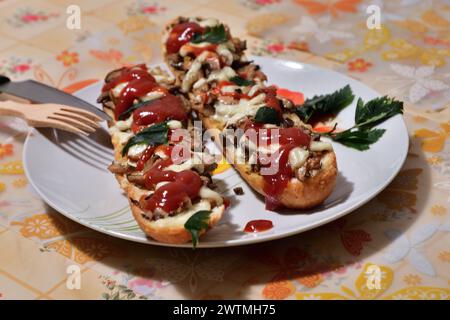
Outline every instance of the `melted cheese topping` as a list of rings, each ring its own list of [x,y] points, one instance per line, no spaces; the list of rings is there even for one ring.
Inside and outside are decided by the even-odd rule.
[[[213,27],[219,24],[219,20],[218,20],[214,18],[210,18],[202,20],[196,22],[202,27]]]
[[[223,57],[224,62],[228,65],[231,65],[234,59],[233,54],[231,51],[232,49],[234,52],[234,46],[229,40],[227,43],[223,43],[218,45],[216,51],[219,55]]]
[[[304,165],[309,155],[309,151],[304,149],[300,147],[296,147],[291,150],[289,154],[289,163],[291,166],[294,171]]]
[[[310,146],[310,150],[313,151],[332,151],[333,149],[331,143],[322,141],[311,141]]]
[[[197,212],[203,210],[211,210],[211,203],[207,200],[202,199],[197,203],[193,205],[188,209],[178,214],[171,216],[167,216],[162,219],[157,220],[152,222],[155,226],[160,227],[167,227],[177,225],[181,226],[185,224],[188,219]]]
[[[206,51],[202,53],[193,61],[193,62],[190,68],[184,77],[181,88],[183,92],[188,92],[193,83],[198,80],[200,71],[202,66],[202,64],[208,56],[210,52]]]
[[[118,141],[118,143],[122,145],[127,143],[129,139],[133,136],[133,133],[129,132],[124,132],[116,131],[118,132],[113,132],[112,135],[113,139]]]
[[[223,201],[223,199],[220,195],[220,194],[213,190],[205,186],[202,186],[200,190],[199,194],[202,199],[209,199],[213,200],[216,204],[218,207],[218,205],[222,205]]]
[[[129,157],[137,157],[139,156],[147,149],[148,145],[143,143],[144,144],[137,144],[130,147],[127,154],[128,154]]]
[[[218,82],[222,81],[226,81],[233,77],[237,75],[235,71],[231,68],[227,66],[223,68],[222,69],[213,71],[208,77],[207,80],[207,82],[218,81]]]
[[[211,45],[212,44],[208,42],[204,42],[196,43],[188,42],[181,47],[179,51],[179,55],[183,57],[187,56],[190,52],[191,50],[189,49],[193,47],[196,48],[203,48]]]
[[[252,86],[248,93],[249,96],[253,96],[257,91],[258,90],[263,88],[263,86],[259,84],[255,84],[257,85]]]
[[[177,172],[182,172],[180,171],[195,169],[199,172],[203,172],[204,170],[204,165],[202,161],[203,155],[203,153],[198,153],[194,152],[189,159],[188,159],[180,164],[173,164],[165,168],[164,170],[169,170]]]
[[[115,122],[113,126],[112,126],[108,129],[111,135],[112,134],[116,132],[126,131],[130,129],[133,121],[132,116],[131,116],[126,120],[122,120]]]
[[[122,83],[121,83],[117,85],[111,90],[112,94],[114,97],[118,97],[123,89],[124,88],[128,85],[128,82],[124,82]]]
[[[171,120],[167,122],[168,127],[171,129],[178,129],[182,128],[182,123],[180,121],[176,120]]]
[[[236,123],[241,119],[247,116],[255,116],[258,109],[265,105],[265,95],[266,94],[262,93],[250,100],[241,99],[238,104],[225,104],[220,102],[216,103],[215,108],[215,113],[213,117],[216,120],[226,124],[225,126]]]
[[[150,101],[158,99],[164,96],[164,93],[163,93],[159,91],[152,91],[141,97],[140,96],[140,100],[145,101]]]
[[[202,86],[207,83],[207,80],[204,78],[202,78],[200,79],[194,83],[193,88],[196,89],[200,88]]]

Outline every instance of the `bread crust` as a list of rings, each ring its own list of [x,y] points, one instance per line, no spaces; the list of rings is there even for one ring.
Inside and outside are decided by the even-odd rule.
[[[311,208],[320,204],[332,193],[336,182],[337,174],[337,166],[336,157],[334,151],[327,151],[322,155],[321,162],[322,166],[317,174],[302,181],[295,178],[291,179],[286,187],[277,197],[278,202],[285,207],[296,209],[306,209]],[[251,171],[251,166],[244,164],[240,164],[236,161],[233,161],[233,165],[242,177],[255,191],[266,197],[264,190],[264,177],[258,173]],[[165,43],[172,25],[179,23],[180,19],[179,17],[168,22],[164,29],[162,37],[162,50],[165,61],[174,75],[178,84],[181,83],[184,72],[176,69],[171,66],[166,50]],[[207,129],[217,129],[221,131],[224,129],[222,124],[207,116],[199,112],[199,117]],[[215,140],[220,142],[220,139]]]
[[[277,199],[281,205],[288,208],[299,209],[306,209],[311,208],[320,204],[332,193],[335,185],[338,171],[336,157],[334,151],[326,151],[322,157],[322,167],[318,174],[303,181],[296,179],[291,179],[285,189],[279,195]],[[266,197],[264,190],[264,177],[258,173],[252,172],[250,167],[245,164],[238,164],[235,157],[233,166],[247,183],[257,192]],[[207,129],[221,129],[213,119],[203,116],[199,116]],[[218,136],[215,141],[219,141]]]
[[[171,244],[181,244],[189,242],[192,240],[192,236],[184,227],[184,223],[189,217],[185,219],[173,219],[173,223],[163,224],[157,221],[165,219],[169,219],[172,217],[167,217],[157,220],[150,220],[145,217],[145,212],[136,204],[142,195],[148,191],[142,189],[130,182],[125,174],[117,174],[116,172],[115,177],[128,199],[131,211],[133,216],[144,233],[149,237],[159,242]],[[212,213],[210,215],[207,229],[199,232],[199,237],[203,236],[207,231],[218,223],[222,216],[225,210],[224,204],[211,208]],[[123,160],[121,152],[122,147],[117,137],[112,135],[111,141],[114,148],[114,159],[119,162]],[[114,119],[114,114],[112,110],[104,106],[103,110]],[[108,122],[108,127],[112,127],[114,124],[114,120]]]

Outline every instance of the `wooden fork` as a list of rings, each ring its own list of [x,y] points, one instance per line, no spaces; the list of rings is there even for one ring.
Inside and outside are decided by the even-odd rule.
[[[24,119],[30,127],[47,127],[54,128],[79,134],[86,135],[93,132],[100,127],[99,122],[103,120],[93,113],[81,109],[59,104],[48,103],[46,104],[34,104],[20,103],[8,100],[9,101],[0,101],[0,115],[7,116],[15,116]]]

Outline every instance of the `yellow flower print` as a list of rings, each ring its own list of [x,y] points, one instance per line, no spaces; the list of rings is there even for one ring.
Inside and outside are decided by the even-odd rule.
[[[151,27],[155,25],[155,23],[151,22],[147,17],[140,15],[135,15],[137,16],[132,16],[126,19],[126,20],[119,21],[118,26],[123,32],[126,35],[130,33],[137,32],[145,29],[146,28]]]
[[[446,288],[441,288],[421,286],[415,286],[413,287],[405,288],[383,298],[383,299],[388,300],[448,300],[450,297],[450,290]]]
[[[110,244],[103,241],[99,239],[91,238],[77,238],[73,240],[73,244],[77,249],[75,252],[74,260],[80,263],[84,263],[91,260],[99,261],[103,259],[107,256],[111,254],[112,249]]]
[[[407,59],[419,59],[423,65],[428,65],[438,67],[442,66],[446,63],[445,58],[450,56],[450,50],[446,49],[436,49],[438,48],[424,49],[414,45],[403,39],[394,39],[389,43],[392,48],[393,49],[385,51],[381,54],[383,59],[389,61]]]
[[[450,289],[442,288],[419,286],[415,286],[414,282],[418,284],[421,280],[420,277],[410,277],[414,275],[405,276],[404,281],[411,281],[412,286],[400,290],[386,296],[382,296],[390,287],[392,283],[394,274],[393,270],[386,266],[378,265],[381,271],[380,286],[379,290],[375,288],[371,289],[367,286],[369,277],[366,273],[369,267],[374,264],[368,263],[363,267],[362,271],[355,281],[355,291],[345,286],[341,286],[341,292],[339,293],[328,292],[322,293],[308,293],[298,292],[295,294],[297,299],[303,300],[322,299],[362,299],[366,300],[371,299],[383,299],[387,300],[394,299],[411,299],[448,300],[450,296]]]
[[[424,33],[428,32],[429,28],[423,23],[420,21],[418,21],[410,19],[405,19],[407,20],[401,20],[394,22],[400,27],[404,28],[413,33]]]
[[[85,264],[87,262],[95,260],[95,261],[99,261],[103,259],[108,256],[116,254],[116,250],[114,250],[110,243],[96,238],[80,237],[82,238],[75,238],[59,240],[52,242],[45,247],[51,249],[76,262],[81,264]]]
[[[17,225],[21,226],[20,233],[25,237],[36,237],[40,239],[50,239],[57,236],[62,235],[57,226],[56,220],[52,218],[47,214],[37,214],[25,219],[23,222],[12,222],[11,225]]]
[[[423,21],[433,27],[443,29],[448,31],[448,28],[450,28],[450,21],[439,15],[433,10],[429,10],[425,12],[424,12],[421,17]]]
[[[333,53],[329,53],[325,55],[327,58],[341,62],[345,62],[369,50],[373,50],[377,49],[390,40],[391,36],[391,32],[389,28],[382,24],[380,29],[372,29],[368,31],[365,35],[364,40],[364,45],[352,48],[346,48],[341,51]]]
[[[364,38],[364,47],[366,50],[371,49],[375,49],[381,46],[389,41],[391,37],[391,33],[390,29],[386,26],[382,24],[380,29],[370,29],[366,34]]]
[[[442,151],[444,145],[447,138],[450,134],[450,123],[442,123],[440,126],[441,130],[436,131],[430,130],[425,128],[414,131],[414,137],[421,139],[421,147],[423,151],[436,153]]]
[[[437,156],[435,155],[426,159],[427,163],[429,163],[431,165],[439,165],[443,162],[443,158],[441,156]]]
[[[442,251],[441,253],[440,251],[438,258],[439,256],[439,259],[443,262],[450,262],[450,252],[448,251]]]
[[[262,14],[255,17],[249,20],[246,25],[246,29],[249,34],[257,37],[262,36],[263,33],[269,30],[273,27],[285,24],[292,18],[284,14],[280,13],[268,13],[266,14]]]
[[[331,53],[326,54],[325,56],[326,58],[340,62],[345,62],[349,60],[354,57],[363,52],[364,51],[359,50],[355,50],[349,49],[348,48],[339,52]]]
[[[419,285],[422,281],[422,279],[419,275],[413,274],[408,274],[403,277],[403,281],[408,285],[411,286],[415,286]]]
[[[2,163],[4,164],[0,165],[0,174],[6,174],[10,175],[23,174],[24,172],[23,168],[22,163],[21,161],[11,161],[13,162]]]
[[[363,300],[379,298],[391,285],[393,280],[393,272],[388,266],[377,265],[380,270],[380,288],[368,288],[370,270],[368,268],[372,266],[372,263],[368,263],[363,267],[362,271],[355,281],[355,291],[345,286],[341,286],[341,293],[310,293],[296,292],[296,298],[300,300],[317,298],[318,299],[365,299]]]
[[[431,209],[432,214],[436,216],[441,216],[445,215],[447,211],[446,207],[445,207],[441,205],[434,205]]]
[[[2,192],[6,190],[6,184],[2,182],[0,182],[0,192]]]
[[[17,188],[21,188],[26,186],[28,182],[27,181],[25,178],[21,178],[14,180],[12,183],[13,186]]]

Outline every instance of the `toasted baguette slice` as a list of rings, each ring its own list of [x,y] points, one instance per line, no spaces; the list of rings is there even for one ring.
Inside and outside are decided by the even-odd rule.
[[[174,213],[164,214],[159,213],[158,217],[141,206],[142,198],[150,196],[156,190],[149,190],[137,177],[142,177],[147,170],[163,159],[164,155],[155,153],[146,163],[144,168],[139,171],[131,165],[130,152],[122,156],[122,150],[129,139],[135,135],[130,128],[133,122],[132,116],[125,120],[116,120],[114,111],[118,100],[113,88],[102,93],[98,99],[103,105],[104,110],[113,118],[108,124],[115,155],[115,160],[109,168],[114,174],[121,187],[124,191],[128,199],[132,213],[138,224],[146,235],[157,241],[172,244],[182,244],[192,240],[192,235],[184,226],[187,220],[200,210],[211,211],[208,223],[208,228],[199,230],[199,236],[203,235],[219,221],[224,213],[225,207],[222,197],[208,187],[207,182],[211,182],[209,171],[213,168],[203,164],[187,169],[196,171],[204,182],[200,196],[178,210]],[[157,68],[147,71],[156,79],[160,85],[169,91],[177,89],[173,87],[173,79],[170,79],[169,75]],[[106,76],[105,82],[109,83],[119,77],[124,69],[119,69],[113,71]],[[177,126],[189,127],[190,120],[182,122],[178,121]],[[183,102],[187,113],[190,109],[188,101],[184,99]]]
[[[232,164],[253,189],[266,197],[267,209],[273,209],[279,206],[301,209],[311,208],[323,202],[331,193],[334,187],[337,175],[336,157],[330,143],[320,141],[320,137],[313,136],[310,126],[302,122],[296,114],[290,111],[293,105],[291,100],[274,95],[274,90],[265,85],[266,76],[258,66],[247,60],[244,54],[246,43],[230,35],[229,27],[214,19],[192,18],[178,17],[167,24],[162,37],[162,49],[165,61],[174,75],[177,83],[191,102],[192,106],[207,129],[214,129],[241,128],[247,120],[253,121],[259,108],[269,105],[268,96],[272,95],[279,107],[280,129],[294,127],[311,136],[311,145],[302,147],[308,155],[301,166],[292,166],[292,177],[285,188],[276,195],[269,193],[264,177],[255,165],[238,163],[236,153],[231,156]],[[180,46],[179,50],[175,52],[171,43],[176,37],[177,28],[186,23],[197,24],[191,30],[203,28],[203,33],[215,29],[221,32],[222,25],[226,35],[226,41],[214,44],[188,42]],[[250,85],[236,83],[235,77],[251,81]],[[225,94],[223,87],[227,89]]]

